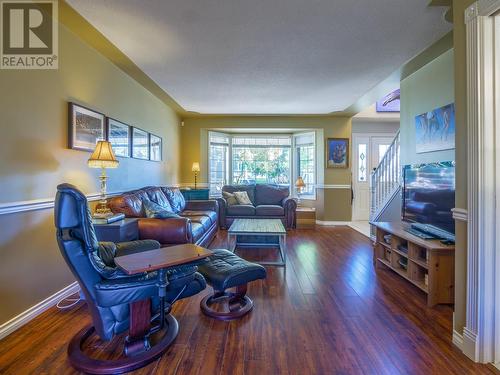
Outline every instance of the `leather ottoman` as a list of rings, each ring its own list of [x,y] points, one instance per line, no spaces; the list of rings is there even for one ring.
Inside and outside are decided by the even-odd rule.
[[[214,294],[204,297],[200,304],[203,313],[211,317],[222,320],[229,320],[236,319],[248,313],[253,308],[253,302],[246,294],[248,282],[266,278],[267,273],[265,268],[261,265],[244,260],[228,250],[220,249],[218,250],[211,250],[215,253],[207,258],[207,262],[199,266],[199,271],[205,278],[207,282],[214,290]],[[236,288],[235,292],[227,292],[226,290],[232,288]],[[213,305],[219,305],[217,309]]]

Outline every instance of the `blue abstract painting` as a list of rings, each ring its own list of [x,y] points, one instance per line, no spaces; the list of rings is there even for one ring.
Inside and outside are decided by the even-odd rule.
[[[453,103],[439,108],[419,115],[415,117],[416,140],[416,153],[423,153],[442,150],[455,149],[455,107]]]
[[[347,168],[349,163],[349,139],[339,138],[327,138],[327,168]]]

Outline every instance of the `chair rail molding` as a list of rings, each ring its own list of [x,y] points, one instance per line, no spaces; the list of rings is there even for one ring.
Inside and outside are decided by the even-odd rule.
[[[495,312],[495,307],[500,301],[500,292],[494,285],[500,281],[500,276],[496,270],[500,271],[500,257],[496,255],[497,242],[495,233],[500,227],[496,219],[499,211],[494,203],[496,198],[495,192],[500,186],[500,179],[496,171],[500,165],[495,155],[495,141],[499,136],[495,129],[495,111],[500,99],[495,90],[495,79],[497,86],[500,80],[495,74],[495,49],[498,60],[500,43],[495,46],[495,18],[493,14],[500,9],[500,0],[479,0],[465,10],[467,69],[467,96],[468,160],[467,165],[468,171],[467,250],[467,273],[466,324],[464,328],[462,350],[470,358],[477,362],[487,363],[500,361],[500,349],[496,343],[500,341],[500,332],[494,332],[500,321],[500,311]],[[453,217],[460,220],[463,213],[456,210]]]
[[[463,222],[467,222],[468,216],[468,211],[467,209],[459,208],[454,208],[450,211],[452,211],[452,216],[454,220],[463,221]]]
[[[317,184],[316,187],[318,189],[351,189],[352,186],[349,184]]]
[[[0,215],[4,215],[9,214],[30,211],[34,211],[44,209],[53,208],[55,201],[55,196],[54,198],[36,199],[24,201],[16,201],[12,202],[0,203]],[[100,199],[100,193],[91,193],[85,195],[89,201],[95,201]],[[127,191],[136,190],[131,188],[123,191],[110,192],[106,194],[106,198],[113,197],[122,194]]]

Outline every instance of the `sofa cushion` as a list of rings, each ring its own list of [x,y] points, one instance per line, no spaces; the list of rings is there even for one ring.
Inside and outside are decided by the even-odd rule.
[[[237,191],[246,191],[252,204],[255,205],[255,185],[227,185],[222,188],[223,193],[225,191],[231,193],[233,193]]]
[[[232,193],[228,193],[230,192],[223,191],[222,193],[223,197],[226,201],[228,206],[236,205],[239,204],[237,199],[235,195]]]
[[[169,211],[173,211],[173,210],[169,201],[166,196],[159,187],[149,187],[151,188],[144,189],[150,201],[151,201],[161,206],[166,210]]]
[[[251,205],[232,205],[234,206],[229,206],[226,211],[228,216],[255,216],[255,207]]]
[[[179,217],[179,215],[171,211],[170,205],[168,204],[169,210],[162,206],[150,200],[144,200],[143,203],[144,208],[146,217],[149,218],[163,219]]]
[[[108,203],[109,208],[111,209],[113,213],[124,213],[126,217],[133,218],[140,218],[145,217],[145,214],[143,206],[143,200],[147,198],[147,194],[140,190],[130,193],[126,193],[120,196],[114,197],[109,200]]]
[[[172,208],[175,213],[179,213],[183,211],[185,209],[186,203],[185,199],[181,192],[180,192],[179,188],[167,187],[162,187],[161,189],[167,198]]]
[[[249,197],[247,192],[246,191],[242,191],[240,192],[234,192],[234,195],[239,205],[252,205],[252,202]]]
[[[200,215],[198,216],[189,216],[189,220],[190,219],[192,223],[198,223],[202,225],[205,231],[208,231],[210,228],[212,224],[212,222],[210,218],[206,216]]]
[[[255,188],[255,202],[254,202],[256,206],[261,205],[281,205],[282,201],[289,196],[289,187],[285,186],[274,185],[262,184],[258,184]]]
[[[192,216],[197,216],[201,215],[209,217],[213,225],[217,220],[217,213],[214,211],[196,211],[186,210],[182,212],[181,211],[180,216],[189,218]]]
[[[256,207],[256,215],[259,216],[284,216],[284,209],[282,206],[276,205],[260,205]]]
[[[205,233],[206,232],[202,224],[201,224],[197,222],[192,222],[191,225],[192,230],[192,234],[193,242],[197,242]]]

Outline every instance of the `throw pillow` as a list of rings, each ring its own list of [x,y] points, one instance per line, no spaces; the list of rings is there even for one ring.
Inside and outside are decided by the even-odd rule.
[[[239,192],[234,192],[234,196],[235,196],[239,204],[244,205],[252,205],[252,203],[246,191],[241,191]]]
[[[149,200],[144,200],[143,203],[144,208],[145,212],[147,218],[153,218],[160,219],[171,218],[175,218],[180,217],[180,216],[173,212],[166,209],[158,204],[153,202]]]
[[[226,201],[228,206],[237,205],[239,204],[237,199],[234,194],[227,192],[222,192],[223,196]]]

